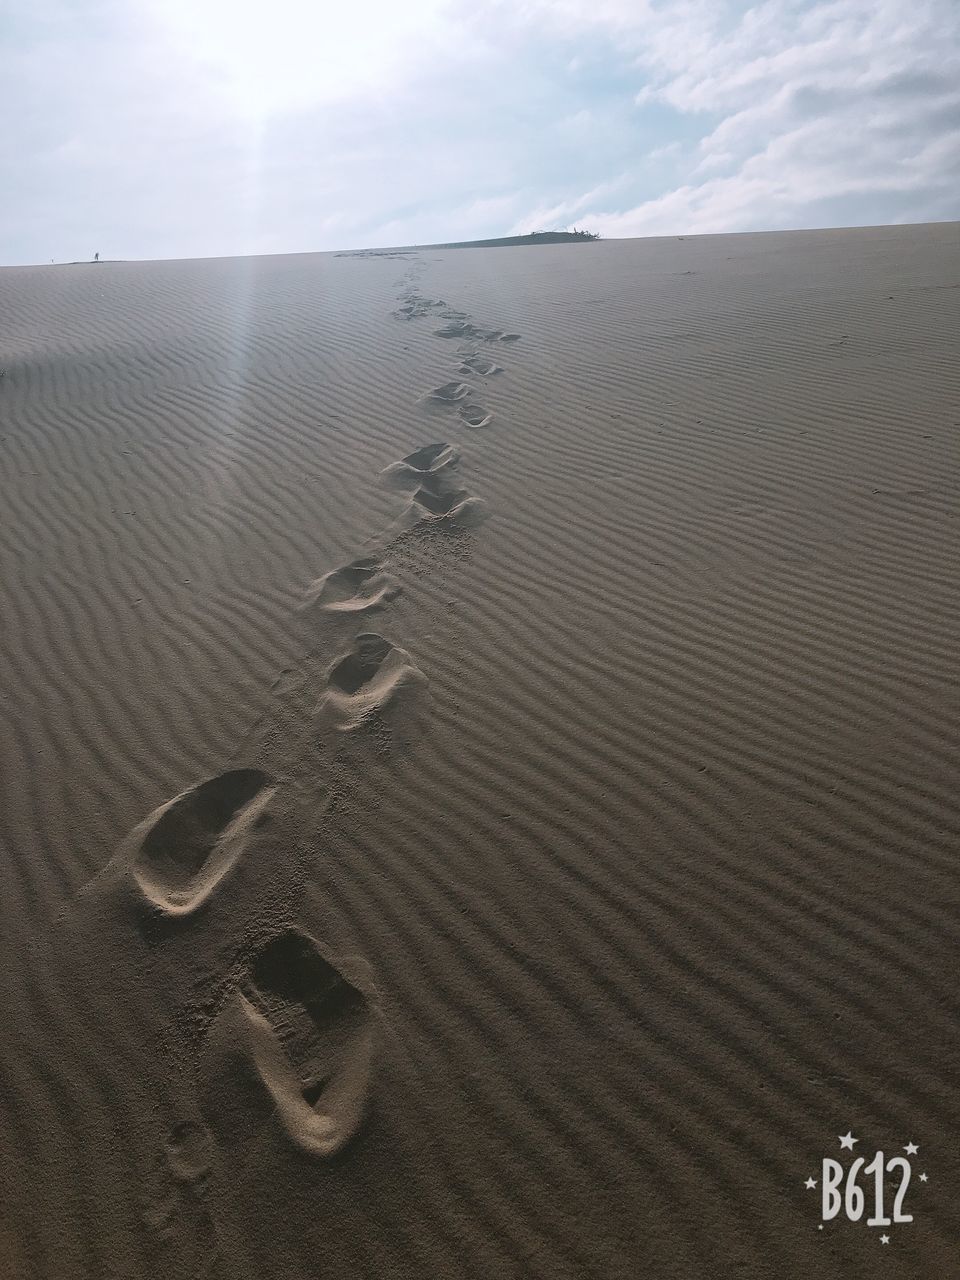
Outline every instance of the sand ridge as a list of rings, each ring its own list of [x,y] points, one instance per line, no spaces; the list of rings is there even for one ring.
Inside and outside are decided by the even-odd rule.
[[[956,367],[949,357],[958,295],[941,278],[955,227],[515,249],[503,274],[478,250],[390,256],[107,267],[112,312],[75,280],[55,289],[33,272],[3,282],[25,334],[37,309],[61,304],[61,352],[26,343],[1,391],[15,427],[8,455],[9,668],[19,674],[7,740],[38,768],[9,774],[10,916],[30,955],[5,994],[19,1030],[3,1054],[13,1108],[5,1156],[15,1274],[210,1275],[363,1275],[538,1276],[717,1275],[874,1275],[860,1237],[817,1238],[800,1176],[838,1122],[892,1141],[919,1131],[937,1175],[898,1254],[902,1274],[948,1274],[956,1222],[948,1194],[956,1161],[941,1139],[958,1120],[950,961],[956,948],[955,638]]]

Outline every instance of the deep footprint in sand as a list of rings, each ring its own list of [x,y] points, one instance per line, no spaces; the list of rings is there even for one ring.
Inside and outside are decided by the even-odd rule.
[[[458,485],[453,474],[448,480],[442,475],[438,477],[426,476],[412,493],[410,502],[389,530],[383,536],[389,539],[400,535],[418,526],[431,526],[438,529],[464,529],[475,528],[487,518],[488,513],[486,505],[481,499],[471,496],[467,490]]]
[[[421,519],[445,520],[467,527],[480,523],[486,514],[486,505],[479,499],[471,496],[467,490],[457,485],[454,477],[440,476],[427,476],[413,494],[412,507]]]
[[[326,688],[319,701],[317,709],[318,722],[323,726],[345,731],[356,729],[375,713],[380,712],[402,695],[406,696],[426,684],[426,677],[412,664],[408,653],[375,632],[365,632],[356,636],[350,649],[336,660],[327,673]]]
[[[270,939],[249,961],[239,982],[209,1029],[200,1068],[200,1106],[209,1124],[227,1145],[275,1116],[289,1139],[304,1152],[317,1157],[332,1157],[348,1143],[362,1122],[368,1104],[375,1047],[375,1018],[371,998],[357,983],[372,989],[364,961],[338,962],[355,970],[351,978],[323,954],[317,942],[299,929],[289,928]]]
[[[473,335],[487,342],[501,342],[510,344],[520,340],[521,335],[517,333],[510,333],[497,329],[487,329],[473,328]]]
[[[458,449],[446,443],[437,443],[420,448],[405,456],[400,462],[394,463],[382,470],[380,474],[382,481],[393,488],[404,489],[415,489],[429,476],[435,476],[455,466],[459,456]]]
[[[129,834],[112,861],[115,867],[129,873],[138,889],[150,905],[168,916],[183,916],[197,910],[236,865],[254,833],[269,821],[268,805],[276,790],[262,771],[254,769],[239,769],[214,777],[187,790],[154,811]]]
[[[422,447],[405,456],[401,461],[405,465],[423,474],[434,474],[457,461],[458,453],[454,447],[446,443],[438,443]]]
[[[493,361],[476,353],[464,358],[459,371],[468,375],[472,373],[481,376],[494,376],[504,370]]]
[[[457,315],[451,315],[448,323],[440,329],[434,331],[434,335],[446,339],[461,339],[472,338],[490,342],[501,342],[511,344],[520,340],[521,334],[497,329],[480,327],[464,317]]]
[[[440,329],[434,331],[434,335],[443,338],[449,339],[462,338],[479,335],[479,331],[476,326],[465,320],[454,319]]]
[[[360,558],[317,579],[307,590],[304,609],[316,608],[326,613],[352,613],[372,611],[385,605],[400,593],[402,587],[393,577],[383,572],[382,562],[374,555]]]
[[[470,386],[462,382],[452,381],[435,388],[427,393],[426,400],[435,401],[445,404],[453,404],[465,398],[473,390]]]
[[[488,425],[493,415],[487,410],[476,404],[465,404],[459,408],[458,415],[467,425],[473,428],[479,428]]]
[[[452,486],[439,486],[425,481],[414,494],[414,501],[421,506],[430,514],[436,516],[448,516],[452,510],[470,496],[466,489]]]
[[[404,319],[412,319],[427,315],[432,311],[447,306],[442,300],[431,300],[418,295],[413,295],[405,298],[394,314]]]
[[[485,502],[473,496],[458,482],[456,464],[459,455],[451,446],[438,444],[425,447],[409,455],[403,460],[384,469],[381,476],[390,487],[410,492],[410,500],[397,519],[380,537],[388,541],[421,524],[431,524],[439,528],[471,528],[481,524],[488,514]],[[489,416],[482,409],[475,425],[484,425]]]

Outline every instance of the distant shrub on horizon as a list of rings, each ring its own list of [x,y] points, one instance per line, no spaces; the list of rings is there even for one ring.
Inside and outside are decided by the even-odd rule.
[[[412,246],[410,248],[465,248],[527,246],[534,244],[548,244],[596,241],[600,239],[599,233],[575,228],[571,231],[565,230],[538,231],[503,237]]]
[[[562,240],[595,241],[600,239],[600,233],[592,232],[574,227],[572,230],[562,230],[540,231],[530,233],[520,239],[527,239],[536,240],[540,239],[557,241]]]

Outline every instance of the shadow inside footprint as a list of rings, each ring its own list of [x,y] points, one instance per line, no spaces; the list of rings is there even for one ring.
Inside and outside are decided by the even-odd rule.
[[[478,334],[479,332],[475,326],[467,321],[453,320],[442,328],[434,331],[435,336],[449,339],[466,337]]]
[[[325,612],[360,612],[373,610],[387,603],[400,593],[401,587],[393,578],[382,572],[382,563],[375,557],[361,557],[315,581],[308,589],[304,608],[316,607]]]
[[[405,319],[412,319],[426,315],[436,308],[443,308],[446,304],[441,300],[431,300],[418,295],[405,297],[395,314]]]
[[[487,514],[486,505],[481,499],[471,496],[466,489],[458,486],[454,476],[425,476],[413,494],[410,505],[401,521],[405,528],[424,520],[440,524],[445,523],[466,528],[475,527],[484,521]]]
[[[375,712],[381,711],[404,691],[424,685],[427,679],[410,661],[407,653],[374,631],[357,634],[350,650],[337,659],[327,673],[327,687],[318,704],[317,713],[320,726],[331,726],[341,731],[355,730]]]
[[[187,790],[153,812],[129,834],[118,853],[116,861],[126,864],[145,899],[154,907],[167,915],[182,916],[196,910],[237,863],[252,832],[268,820],[267,806],[275,791],[264,772],[254,769],[238,769],[218,776]]]
[[[427,399],[444,403],[454,403],[465,398],[472,389],[467,384],[457,381],[451,381],[430,391],[427,395]]]
[[[381,480],[391,488],[405,490],[416,489],[426,476],[433,476],[455,465],[459,456],[457,449],[446,443],[436,443],[419,448],[406,456],[400,462],[394,463],[383,469],[380,474]]]
[[[481,355],[475,354],[464,358],[460,371],[466,374],[473,373],[482,376],[493,376],[502,372],[502,368],[493,361]]]
[[[200,1105],[210,1123],[228,1144],[274,1113],[289,1138],[304,1152],[321,1157],[333,1156],[350,1140],[361,1122],[368,1103],[374,1051],[374,1016],[369,997],[322,953],[316,941],[296,928],[287,929],[267,942],[246,966],[245,974],[210,1029],[201,1066]],[[230,1074],[237,1096],[225,1096],[225,1075]],[[237,1112],[246,1108],[245,1124]]]
[[[414,501],[432,515],[447,515],[458,505],[469,497],[467,489],[433,483],[427,480],[417,490],[414,495]]]
[[[460,417],[469,427],[476,428],[488,425],[492,418],[492,414],[477,404],[467,404],[461,406],[458,411]]]
[[[402,463],[411,468],[425,473],[436,471],[442,466],[450,463],[456,458],[456,451],[447,443],[437,443],[422,447],[407,455],[402,459]]]
[[[331,670],[328,677],[329,683],[335,688],[347,694],[355,694],[365,685],[374,679],[384,660],[393,649],[392,644],[376,633],[363,633],[357,637],[354,650],[337,662]]]

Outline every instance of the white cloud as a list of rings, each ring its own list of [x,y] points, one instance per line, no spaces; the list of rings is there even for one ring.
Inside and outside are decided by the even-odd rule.
[[[584,209],[613,197],[624,184],[625,178],[621,176],[571,199],[548,205],[543,205],[522,215],[510,227],[507,234],[514,235],[525,235],[533,232],[568,227],[581,215]]]
[[[0,161],[6,180],[0,215],[0,260],[21,262],[86,256],[141,257],[287,251],[472,238],[573,225],[624,235],[960,217],[957,147],[960,116],[960,0],[760,0],[746,11],[747,0],[414,0],[356,0],[336,8],[304,0],[151,0],[36,0],[6,34],[0,108],[18,124],[0,137]]]
[[[642,6],[630,22],[631,5],[564,2],[566,21],[576,12],[584,26],[605,28],[633,53],[649,80],[635,95],[638,111],[660,102],[688,116],[712,117],[713,126],[699,144],[684,185],[628,208],[577,201],[577,213],[588,226],[607,235],[663,234],[811,225],[842,219],[866,222],[960,215],[956,157],[960,136],[960,6],[953,0],[822,0],[804,5],[793,0],[764,0],[743,14],[724,0],[692,5]]]

